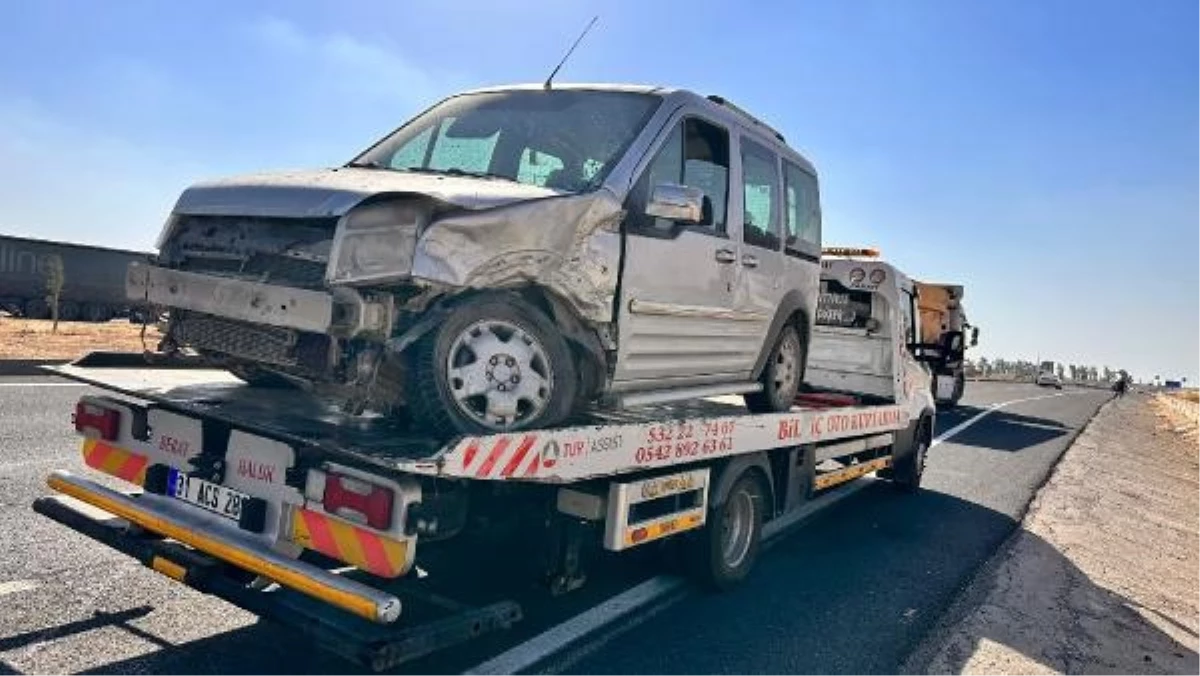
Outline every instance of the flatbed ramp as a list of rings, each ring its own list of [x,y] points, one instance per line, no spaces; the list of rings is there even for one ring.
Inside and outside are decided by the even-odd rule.
[[[85,358],[72,364],[47,368],[58,375],[151,403],[164,409],[223,424],[287,443],[300,453],[319,454],[421,475],[458,479],[516,481],[561,484],[712,460],[717,458],[784,447],[817,444],[898,430],[908,425],[908,413],[899,405],[819,407],[795,407],[790,412],[754,415],[728,400],[703,400],[610,412],[590,411],[563,427],[439,440],[383,416],[349,416],[335,406],[300,390],[254,388],[222,370],[157,367],[131,359],[128,364],[109,365],[120,360]]]

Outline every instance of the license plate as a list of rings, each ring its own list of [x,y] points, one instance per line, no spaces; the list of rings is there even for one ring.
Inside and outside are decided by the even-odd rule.
[[[249,496],[224,486],[182,473],[177,470],[170,470],[170,494],[174,497],[235,521],[239,519],[244,501],[248,500]]]

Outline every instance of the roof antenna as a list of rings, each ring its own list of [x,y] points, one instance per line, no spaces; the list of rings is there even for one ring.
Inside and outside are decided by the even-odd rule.
[[[549,75],[544,84],[544,90],[551,90],[552,80],[570,56],[586,34],[587,34],[599,18],[596,14],[575,41],[558,64]]]

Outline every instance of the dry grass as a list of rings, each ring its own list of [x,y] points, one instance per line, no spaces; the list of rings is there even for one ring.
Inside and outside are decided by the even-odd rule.
[[[44,320],[31,320],[0,316],[0,360],[24,359],[49,360],[71,360],[96,350],[140,352],[143,348],[140,336],[142,325],[129,323],[125,318],[99,324],[76,322],[59,322],[58,333],[52,333],[52,322]],[[153,350],[161,336],[153,326],[146,329],[146,345]]]
[[[1174,396],[1178,397],[1191,402],[1200,402],[1200,391],[1192,389],[1193,390],[1186,390],[1175,394]]]

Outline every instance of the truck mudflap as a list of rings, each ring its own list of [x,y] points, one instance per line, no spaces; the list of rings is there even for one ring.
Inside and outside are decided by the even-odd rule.
[[[288,565],[261,574],[279,584],[265,587],[247,584],[246,576],[237,576],[229,567],[256,572],[243,564],[253,559],[262,559],[256,566],[279,563],[256,551],[239,553],[237,563],[185,540],[187,532],[178,532],[171,518],[142,508],[135,499],[64,472],[54,472],[47,481],[58,492],[114,516],[96,516],[59,495],[38,498],[32,510],[98,542],[138,560],[142,564],[193,589],[217,597],[268,620],[302,633],[325,649],[359,665],[380,671],[511,625],[523,618],[520,606],[509,600],[475,608],[413,590],[393,595],[303,561],[285,559]],[[385,608],[399,610],[404,595],[407,608],[414,609],[423,621],[402,626],[398,623],[381,624],[365,612],[374,605],[376,616]],[[305,577],[307,590],[296,589],[275,576],[292,578],[285,570]],[[353,609],[331,601],[331,590],[338,599],[357,599]]]

